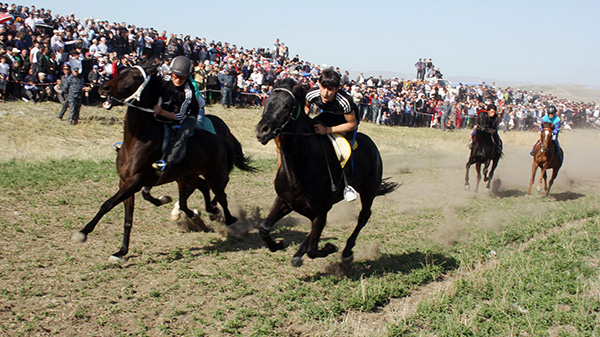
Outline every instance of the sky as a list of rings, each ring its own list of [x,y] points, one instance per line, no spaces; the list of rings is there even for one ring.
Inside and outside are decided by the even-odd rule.
[[[309,0],[297,1],[273,0],[166,1],[162,0],[130,1],[122,0],[84,1],[42,0],[24,4],[49,9],[55,14],[68,15],[73,12],[80,19],[91,17],[112,22],[123,22],[149,28],[225,42],[246,48],[263,47],[271,49],[276,38],[287,45],[291,56],[298,54],[300,59],[313,63],[336,66],[354,73],[363,72],[366,76],[389,72],[416,76],[415,64],[419,58],[431,58],[435,66],[439,67],[445,78],[466,81],[473,78],[489,83],[493,81],[518,84],[580,84],[600,89],[600,27],[598,20],[600,1],[514,0],[495,1],[481,0],[456,1],[438,0],[421,1],[385,0],[360,1],[350,0]]]

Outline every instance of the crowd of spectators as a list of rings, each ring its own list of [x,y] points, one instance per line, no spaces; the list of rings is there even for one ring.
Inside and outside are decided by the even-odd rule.
[[[103,103],[96,91],[101,83],[117,75],[121,70],[151,58],[161,60],[166,68],[171,59],[179,55],[185,55],[194,61],[194,79],[205,94],[208,104],[222,104],[227,107],[261,106],[277,80],[291,77],[308,86],[314,85],[319,74],[326,66],[301,60],[297,54],[292,57],[287,46],[277,38],[271,47],[247,48],[233,44],[164,31],[92,18],[79,19],[72,13],[65,16],[53,13],[48,9],[0,3],[0,11],[12,15],[12,19],[0,25],[0,99],[21,99],[32,102],[49,101],[64,102],[66,98],[62,85],[69,70],[77,70],[85,83],[83,104],[88,105]],[[360,111],[360,118],[371,123],[397,126],[453,128],[472,127],[475,114],[481,104],[492,101],[498,106],[505,130],[524,130],[532,128],[550,103],[556,105],[567,127],[599,124],[599,106],[594,103],[574,102],[539,92],[531,92],[482,83],[452,87],[432,61],[422,58],[415,65],[417,72],[415,80],[375,78],[361,74],[352,80],[348,71],[340,72],[344,89],[351,94]]]

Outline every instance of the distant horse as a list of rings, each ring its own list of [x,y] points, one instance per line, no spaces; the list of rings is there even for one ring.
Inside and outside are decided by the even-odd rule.
[[[124,140],[116,158],[117,169],[120,179],[119,191],[104,202],[95,216],[87,225],[73,236],[74,241],[85,242],[89,233],[93,231],[102,217],[119,203],[123,202],[125,211],[123,240],[120,250],[110,257],[109,261],[122,261],[128,252],[134,207],[134,194],[146,186],[154,186],[177,181],[179,189],[179,204],[183,212],[191,219],[195,214],[187,207],[187,199],[195,189],[207,191],[209,187],[214,193],[216,199],[223,209],[226,224],[230,225],[237,220],[229,212],[225,190],[233,164],[233,152],[231,147],[222,137],[203,130],[197,130],[188,141],[186,155],[182,161],[169,167],[160,177],[150,165],[161,158],[164,132],[164,125],[156,121],[149,111],[158,103],[162,79],[157,76],[148,76],[146,70],[151,72],[156,70],[156,65],[147,64],[124,70],[120,75],[102,85],[100,89],[101,94],[118,97],[128,90],[125,79],[131,79],[131,72],[142,78],[145,83],[143,88],[137,93],[139,100],[136,107],[128,106],[124,124]],[[205,180],[198,176],[203,176]]]
[[[502,152],[494,142],[492,138],[492,134],[487,130],[486,126],[488,125],[489,117],[486,112],[480,112],[477,117],[477,123],[479,126],[476,132],[475,138],[473,142],[468,161],[466,164],[465,185],[465,190],[470,190],[469,177],[469,171],[472,164],[476,164],[477,178],[475,192],[478,192],[478,189],[481,178],[481,165],[483,165],[484,182],[488,182],[485,189],[489,191],[494,172],[502,155]],[[491,163],[491,168],[488,175],[488,169]]]
[[[274,138],[279,144],[280,165],[277,172],[274,184],[277,196],[268,215],[259,226],[259,234],[272,252],[285,248],[282,241],[275,241],[271,238],[270,233],[275,223],[294,210],[312,221],[311,231],[291,260],[292,266],[301,266],[303,255],[307,254],[311,258],[325,257],[337,251],[337,247],[329,242],[319,250],[318,244],[327,219],[327,215],[333,205],[343,199],[344,181],[341,167],[328,137],[314,133],[313,121],[304,112],[306,89],[291,78],[279,84],[265,101],[263,115],[256,128],[257,139],[264,145]],[[397,184],[382,180],[383,163],[376,145],[368,136],[358,132],[356,139],[358,146],[352,153],[353,165],[349,162],[344,169],[349,184],[359,192],[362,206],[355,229],[348,239],[342,254],[342,261],[348,265],[353,259],[353,249],[358,235],[369,219],[374,198],[391,192],[397,188]]]
[[[103,87],[104,95],[109,95],[113,103],[134,106],[130,101],[136,99],[140,92],[144,89],[145,81],[150,77],[156,75],[157,69],[152,59],[141,66],[134,67],[121,73],[118,81],[114,80],[106,83]],[[233,152],[233,160],[234,166],[243,171],[256,173],[257,169],[251,165],[251,159],[244,154],[241,144],[233,134],[225,122],[220,117],[213,115],[207,114],[204,116],[205,122],[211,122],[216,134],[224,138],[231,147]],[[209,188],[203,181],[199,181],[199,189],[203,194],[205,202],[205,209],[212,219],[218,218],[219,210],[216,206],[217,202],[214,197],[211,202]],[[158,198],[153,197],[150,192],[152,186],[147,186],[142,189],[142,197],[156,206],[160,206],[172,201],[171,197],[165,196]],[[181,211],[178,203],[176,203],[172,212],[171,220],[175,221],[179,219]]]
[[[537,187],[537,192],[541,191],[542,180],[544,183],[544,191],[546,192],[546,196],[548,195],[555,179],[556,178],[564,160],[564,153],[562,149],[557,149],[556,143],[552,140],[553,134],[553,127],[552,123],[542,123],[542,130],[540,133],[540,145],[534,150],[534,154],[532,168],[532,173],[528,190],[527,195],[531,195],[531,189],[535,179],[536,172],[539,166],[541,171],[541,175],[539,183]],[[548,169],[552,169],[552,174],[549,184],[547,181],[547,176],[546,172]]]

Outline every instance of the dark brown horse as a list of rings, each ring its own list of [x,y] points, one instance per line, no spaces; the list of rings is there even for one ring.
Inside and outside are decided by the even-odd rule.
[[[194,212],[187,207],[187,199],[196,188],[207,192],[209,188],[214,192],[215,198],[223,209],[226,224],[230,225],[237,220],[229,212],[225,190],[233,164],[233,152],[231,147],[222,137],[203,130],[196,130],[193,137],[189,139],[185,158],[180,163],[172,165],[161,176],[157,175],[151,164],[161,158],[164,129],[163,124],[156,121],[152,113],[152,107],[158,103],[162,79],[158,76],[147,76],[147,71],[152,72],[156,70],[156,65],[147,64],[142,67],[130,68],[125,70],[118,76],[102,85],[99,93],[116,97],[129,97],[133,94],[131,83],[132,78],[139,77],[144,84],[134,106],[128,107],[125,117],[123,143],[118,152],[116,163],[120,178],[119,191],[104,202],[95,216],[87,225],[73,236],[74,241],[85,242],[88,234],[92,232],[102,217],[119,203],[123,202],[125,211],[123,240],[120,250],[110,257],[110,261],[122,261],[128,252],[134,209],[134,195],[145,186],[154,186],[176,181],[179,188],[179,207],[190,218],[194,217]],[[203,176],[206,180],[199,177]]]
[[[275,251],[285,248],[283,242],[273,240],[269,234],[276,222],[294,210],[312,221],[311,231],[292,258],[292,266],[301,266],[304,253],[311,258],[324,257],[337,251],[337,247],[329,242],[320,250],[318,244],[327,220],[327,214],[334,204],[343,199],[344,181],[341,168],[328,137],[314,133],[313,121],[304,112],[306,90],[293,80],[289,79],[282,82],[265,101],[263,116],[256,128],[257,139],[264,145],[273,139],[277,139],[279,144],[280,163],[274,183],[277,196],[267,217],[259,226],[259,233],[270,250]],[[371,214],[371,207],[375,197],[391,192],[397,188],[398,184],[382,181],[383,164],[377,147],[368,136],[358,132],[356,139],[359,147],[352,154],[353,165],[349,163],[343,168],[349,183],[359,192],[362,206],[356,227],[348,239],[342,254],[342,261],[348,265],[353,259],[353,248],[360,230],[365,226]]]
[[[105,95],[109,95],[113,104],[123,104],[131,106],[136,106],[129,101],[135,100],[145,85],[145,80],[152,76],[156,75],[156,65],[153,59],[141,65],[133,68],[120,74],[118,84],[115,80],[111,87],[104,87]],[[251,159],[244,154],[241,144],[233,134],[227,125],[220,117],[209,114],[204,115],[205,124],[210,121],[214,129],[215,133],[223,138],[231,148],[233,152],[233,165],[242,171],[251,172],[259,171],[251,165]],[[217,219],[220,213],[217,204],[216,198],[210,199],[210,191],[206,183],[201,178],[198,183],[199,189],[204,196],[206,213],[209,213],[211,219]],[[152,186],[145,186],[141,192],[143,198],[156,206],[160,206],[173,201],[169,196],[164,196],[156,198],[150,194]],[[181,209],[178,201],[174,206],[171,216],[171,220],[176,221],[180,218]]]
[[[541,175],[539,183],[537,187],[537,192],[541,191],[542,182],[544,182],[544,187],[545,195],[548,195],[555,179],[556,178],[564,160],[564,153],[562,149],[557,148],[556,143],[552,140],[553,134],[553,125],[547,122],[542,124],[542,129],[540,133],[540,140],[539,145],[535,147],[532,168],[532,173],[528,190],[527,195],[531,195],[531,189],[535,179],[536,173],[539,167],[541,171]],[[549,184],[547,181],[547,170],[552,168],[552,174]]]
[[[469,177],[469,171],[472,164],[476,164],[477,178],[475,192],[478,192],[478,189],[481,178],[481,167],[483,164],[483,170],[484,182],[487,182],[485,189],[489,191],[491,183],[495,170],[502,155],[502,152],[494,142],[490,131],[484,126],[488,125],[489,117],[485,111],[479,113],[477,117],[477,123],[480,127],[477,129],[470,153],[468,161],[466,164],[465,183],[465,190],[470,190]]]

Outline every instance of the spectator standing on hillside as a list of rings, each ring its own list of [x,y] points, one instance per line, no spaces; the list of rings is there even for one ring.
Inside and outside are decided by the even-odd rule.
[[[424,80],[425,72],[425,64],[420,57],[418,61],[415,65],[415,66],[417,70],[417,75],[416,79],[421,81]]]
[[[75,126],[78,122],[80,109],[84,93],[83,90],[85,84],[81,76],[78,68],[72,68],[71,76],[67,78],[64,84],[64,90],[66,94],[66,102],[68,102],[69,110],[69,123]],[[63,118],[60,115],[59,118]]]
[[[222,86],[222,105],[226,108],[230,108],[233,104],[232,98],[233,90],[236,84],[236,79],[235,72],[227,65],[224,70],[220,75],[219,73],[218,79]]]

